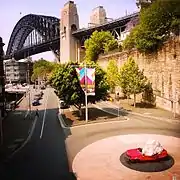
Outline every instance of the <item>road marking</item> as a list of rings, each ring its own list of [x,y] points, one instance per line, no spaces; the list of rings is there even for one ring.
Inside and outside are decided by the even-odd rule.
[[[103,111],[110,114],[114,115],[118,117],[121,117],[117,115],[119,114],[117,113],[119,112],[115,113],[105,110],[102,108],[98,106],[93,104],[94,107]],[[112,109],[118,111],[118,110],[119,109],[115,109],[111,108]],[[119,110],[120,111],[120,108]]]
[[[26,113],[24,118],[26,119],[30,111],[29,108]]]
[[[107,101],[102,102],[105,104],[109,104],[109,105],[118,109],[121,109],[121,107],[119,107],[116,105],[114,105],[114,104]]]
[[[47,106],[49,95],[49,91],[48,89],[48,94],[46,100],[45,108],[43,117],[43,121],[41,129],[40,138],[41,140],[43,133],[45,121],[46,116]]]
[[[37,120],[37,118],[36,116],[32,125],[31,131],[28,136],[27,138],[22,145],[11,154],[8,158],[10,159],[11,158],[18,152],[28,143],[32,136],[35,129],[36,124]]]

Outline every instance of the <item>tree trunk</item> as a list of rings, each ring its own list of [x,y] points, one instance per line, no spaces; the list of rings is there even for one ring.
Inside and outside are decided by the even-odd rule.
[[[131,95],[127,94],[128,104],[129,105],[130,105],[130,101],[129,103],[130,100],[130,97],[129,96]]]
[[[136,94],[134,92],[134,107],[136,107]]]
[[[81,118],[82,114],[82,110],[80,105],[79,110],[79,115]]]

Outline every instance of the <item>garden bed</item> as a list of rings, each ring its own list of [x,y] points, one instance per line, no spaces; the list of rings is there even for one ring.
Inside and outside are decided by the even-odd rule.
[[[89,108],[88,109],[88,123],[92,123],[103,122],[109,121],[118,120],[117,116],[110,114],[96,108],[92,107],[91,107]],[[82,111],[82,115],[80,118],[78,110],[72,111],[71,111],[68,109],[64,110],[63,115],[62,114],[65,123],[67,127],[68,125],[69,127],[73,126],[87,124],[85,120],[85,110],[83,107]]]

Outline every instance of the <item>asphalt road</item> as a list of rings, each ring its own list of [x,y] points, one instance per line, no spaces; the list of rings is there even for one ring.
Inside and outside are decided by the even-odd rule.
[[[39,108],[39,113],[40,115],[35,127],[34,132],[30,140],[23,149],[19,151],[16,155],[5,164],[1,167],[4,172],[0,175],[0,179],[7,180],[30,180],[34,179],[34,180],[38,179],[43,180],[58,180],[62,179],[65,180],[74,179],[72,174],[69,173],[69,169],[66,151],[65,144],[65,137],[62,129],[57,118],[57,98],[52,89],[50,88],[46,90],[42,104]]]

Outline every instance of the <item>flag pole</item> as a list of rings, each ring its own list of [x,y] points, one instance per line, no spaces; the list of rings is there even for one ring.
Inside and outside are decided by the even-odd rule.
[[[86,107],[85,112],[86,123],[88,123],[88,108],[87,95],[87,71],[86,62],[85,65],[85,109]]]

